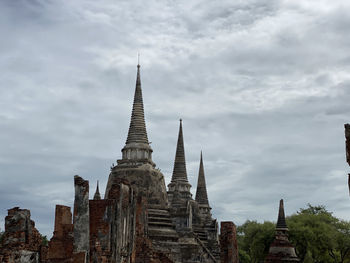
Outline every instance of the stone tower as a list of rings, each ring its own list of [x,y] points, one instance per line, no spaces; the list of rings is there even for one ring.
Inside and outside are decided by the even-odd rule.
[[[161,206],[166,209],[168,202],[164,177],[160,170],[155,168],[155,164],[152,160],[152,154],[153,150],[150,146],[148,139],[145,122],[140,73],[140,65],[137,65],[137,71],[136,84],[132,111],[130,124],[127,139],[125,145],[122,150],[122,159],[117,161],[117,166],[112,167],[107,184],[105,195],[105,199],[108,198],[109,193],[114,182],[124,179],[128,180],[136,194],[140,193],[144,196],[148,196],[148,203]]]
[[[168,197],[171,205],[179,205],[182,203],[192,199],[192,195],[190,191],[192,185],[188,181],[187,175],[185,155],[182,124],[182,120],[180,118],[180,123],[177,144],[173,172],[171,182],[168,186]]]
[[[200,210],[203,215],[206,215],[211,216],[210,212],[211,208],[209,205],[208,196],[207,191],[205,178],[204,171],[203,158],[202,153],[201,151],[200,159],[200,163],[198,177],[196,194],[195,199],[197,202],[199,206]]]
[[[300,261],[295,252],[294,246],[289,242],[288,237],[288,229],[285,218],[283,199],[280,200],[278,218],[275,233],[275,237],[274,241],[270,244],[269,252],[265,260],[265,263],[277,263],[298,262]]]

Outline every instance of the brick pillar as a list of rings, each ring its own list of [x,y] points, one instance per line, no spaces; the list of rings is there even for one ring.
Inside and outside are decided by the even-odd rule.
[[[346,124],[344,125],[345,129],[346,145],[346,158],[349,165],[350,165],[350,124]],[[348,181],[349,195],[350,193],[350,174],[348,174]]]
[[[345,124],[344,127],[345,125],[345,129],[346,145],[346,155],[348,164],[350,165],[350,124]]]
[[[89,250],[89,182],[80,177],[76,175],[74,178],[75,191],[74,210],[73,228],[74,238],[74,254],[75,254],[79,254],[78,258],[84,258],[84,256],[80,256],[85,253],[85,257],[86,262],[89,262],[88,258]],[[76,259],[77,255],[75,255]]]
[[[221,222],[220,237],[220,245],[221,253],[220,260],[221,258],[221,263],[238,263],[238,248],[237,244],[236,227],[234,223],[229,221],[225,222]]]
[[[55,223],[54,234],[50,241],[49,240],[49,245],[47,253],[47,258],[49,261],[61,261],[68,260],[72,259],[73,253],[73,240],[72,236],[73,230],[72,218],[72,214],[69,206],[56,205],[55,216]]]

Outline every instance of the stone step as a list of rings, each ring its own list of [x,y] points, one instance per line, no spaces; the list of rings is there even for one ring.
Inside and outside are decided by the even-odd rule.
[[[205,230],[197,229],[193,229],[193,232],[198,233],[202,233],[206,234],[206,231]]]
[[[167,210],[155,209],[148,209],[148,214],[151,215],[156,215],[161,216],[170,217],[170,215],[168,211]]]
[[[148,235],[151,239],[156,240],[178,240],[178,235],[174,229],[168,227],[166,228],[154,227],[149,226],[148,231]]]
[[[174,229],[175,228],[173,224],[174,223],[158,222],[148,222],[148,226],[151,227],[166,227]]]

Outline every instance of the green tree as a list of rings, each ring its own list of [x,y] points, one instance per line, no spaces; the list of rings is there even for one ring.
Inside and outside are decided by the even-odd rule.
[[[350,263],[350,222],[338,219],[323,206],[313,206],[309,204],[306,208],[301,209],[295,214],[286,218],[289,229],[289,239],[296,249],[296,253],[303,263]],[[269,247],[274,237],[275,223],[270,222],[258,223],[255,221],[247,221],[242,225],[237,228],[237,237],[238,241],[240,262],[245,263],[254,263],[263,262],[268,252]]]
[[[275,225],[270,222],[264,222],[263,224],[247,220],[243,225],[238,227],[237,231],[238,235],[237,239],[238,239],[239,254],[240,262],[245,263],[257,263],[264,260],[269,248],[270,243],[273,241]]]
[[[333,259],[334,258],[335,262],[345,263],[346,262],[350,262],[350,222],[345,221],[343,220],[339,220],[335,225],[335,226],[337,230],[336,235],[336,241],[338,252],[337,254],[335,251],[331,251],[331,255]]]
[[[44,246],[48,246],[48,240],[46,234],[45,236],[41,235],[42,241],[41,245]]]
[[[309,204],[306,209],[302,209],[287,219],[287,221],[290,231],[290,239],[296,246],[296,252],[303,262],[308,258],[314,262],[326,262],[343,263],[350,262],[350,222],[344,221],[333,216],[331,212],[327,211],[324,206],[313,206]]]
[[[327,211],[324,206],[311,206],[309,203],[307,209],[301,209],[295,214],[287,218],[287,224],[289,228],[289,239],[295,246],[297,254],[301,260],[303,262],[307,254],[313,262],[334,262],[331,255],[331,251],[336,251],[336,230],[334,226],[339,220],[332,215],[332,213]]]

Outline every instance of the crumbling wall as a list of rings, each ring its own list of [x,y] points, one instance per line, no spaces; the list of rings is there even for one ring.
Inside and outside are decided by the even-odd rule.
[[[111,222],[112,214],[111,214],[114,210],[113,208],[115,204],[115,200],[108,200],[89,200],[90,222],[90,262],[95,263],[102,263],[107,262],[111,255]]]
[[[69,206],[56,205],[55,216],[55,224],[53,236],[50,241],[48,250],[47,255],[47,262],[50,263],[58,262],[62,263],[67,262],[71,262],[73,255],[73,233],[72,214]]]
[[[74,217],[73,222],[74,226],[73,230],[74,236],[74,244],[73,242],[74,253],[79,254],[85,254],[85,258],[87,263],[89,260],[89,216],[89,182],[80,177],[76,175],[74,178],[75,191],[74,210]],[[81,255],[76,257],[82,258]]]
[[[236,227],[234,223],[229,221],[225,222],[221,222],[220,237],[220,243],[221,259],[221,263],[238,263],[238,249],[237,240]]]
[[[40,259],[40,254],[42,243],[42,238],[39,232],[35,227],[35,223],[30,218],[31,215],[29,210],[25,209],[20,209],[19,206],[8,210],[8,214],[5,218],[5,230],[4,235],[2,241],[0,245],[0,262],[9,263],[38,263]]]

